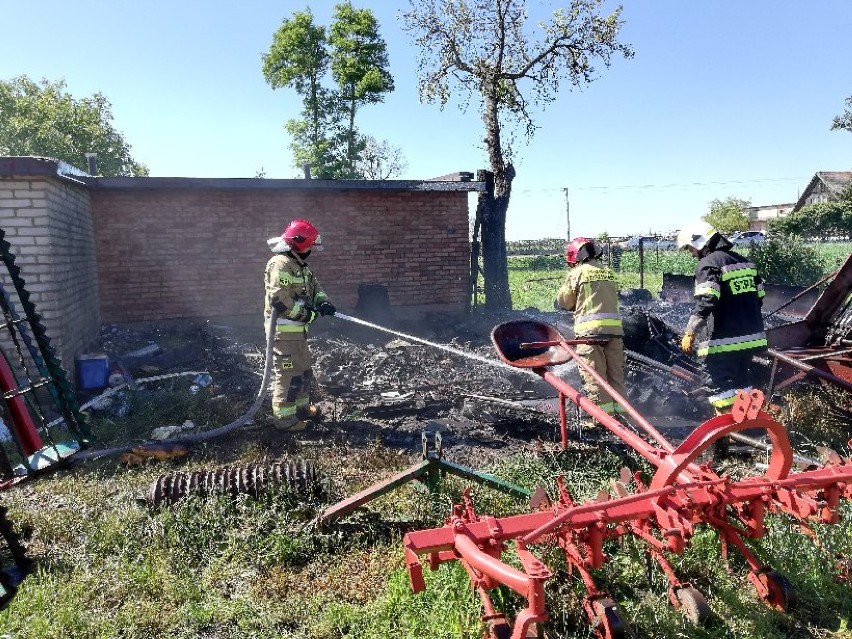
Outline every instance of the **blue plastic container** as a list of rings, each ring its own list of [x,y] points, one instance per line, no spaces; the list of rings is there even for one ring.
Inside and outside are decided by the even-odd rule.
[[[82,354],[76,357],[77,386],[82,390],[97,390],[102,389],[108,386],[110,370],[108,356],[102,353],[96,353],[92,354]]]

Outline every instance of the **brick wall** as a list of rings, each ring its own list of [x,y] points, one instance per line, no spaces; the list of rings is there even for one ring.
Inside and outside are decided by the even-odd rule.
[[[96,232],[100,305],[103,322],[144,321],[177,318],[234,316],[259,317],[263,303],[262,274],[270,254],[265,239],[280,234],[289,219],[305,216],[321,231],[324,250],[311,255],[310,264],[334,303],[342,310],[354,309],[360,283],[386,285],[393,308],[401,315],[432,309],[459,311],[466,305],[468,270],[468,194],[464,192],[354,189],[188,188],[145,189],[93,187],[90,192]]]
[[[258,320],[263,308],[263,269],[271,254],[265,240],[280,233],[287,223],[298,216],[309,219],[322,231],[324,250],[311,256],[310,263],[332,300],[343,312],[355,309],[360,284],[383,285],[398,317],[434,310],[460,312],[468,302],[468,194],[483,185],[456,180],[431,181],[335,182],[288,180],[161,178],[94,178],[56,160],[26,157],[0,157],[0,224],[22,270],[28,291],[66,368],[73,373],[73,359],[97,338],[101,321],[118,323],[193,318]],[[3,287],[12,293],[11,284],[4,275]]]
[[[37,175],[7,176],[0,175],[0,224],[15,256],[15,264],[20,268],[32,301],[41,315],[51,341],[67,370],[73,375],[74,356],[82,351],[97,338],[100,326],[94,233],[89,195],[84,185],[54,176]],[[22,310],[7,273],[2,269],[2,285],[22,315]],[[4,350],[10,346],[4,342]]]

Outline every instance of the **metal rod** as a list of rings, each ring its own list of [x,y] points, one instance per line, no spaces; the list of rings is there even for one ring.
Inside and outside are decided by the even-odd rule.
[[[789,300],[774,310],[763,316],[764,320],[770,317],[789,305],[815,288],[819,286],[828,280],[836,276],[840,269],[838,269],[826,275],[817,282],[789,299]]]
[[[801,362],[823,359],[830,359],[843,356],[843,355],[852,354],[852,348],[836,351],[829,350],[825,352],[804,357],[800,358]]]
[[[627,400],[614,390],[608,382],[592,367],[583,360],[577,354],[570,346],[563,344],[563,348],[567,350],[578,366],[590,374],[595,380],[639,425],[650,436],[667,452],[672,452],[674,448],[669,441],[646,420]],[[611,425],[618,430],[614,431],[618,436],[623,438],[623,432],[633,434],[621,427],[620,423],[592,402],[585,400],[594,408],[596,412],[607,417]],[[551,374],[553,378],[564,384],[561,379]],[[641,438],[637,438],[642,444],[647,445]],[[586,407],[581,405],[584,410],[591,413]],[[599,415],[592,414],[600,421]],[[612,426],[606,426],[612,430]]]
[[[768,452],[772,452],[772,446],[764,442],[760,441],[739,433],[731,433],[727,436],[732,439],[751,446]],[[815,459],[799,455],[794,453],[793,458],[794,462],[807,465],[821,465],[820,461]]]
[[[768,349],[768,353],[773,357],[805,373],[827,380],[848,391],[852,392],[852,383],[841,378],[799,361],[773,349]]]

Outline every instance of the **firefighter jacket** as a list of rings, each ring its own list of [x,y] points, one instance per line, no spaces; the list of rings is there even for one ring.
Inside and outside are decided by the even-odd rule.
[[[265,271],[265,288],[266,292],[264,313],[267,320],[271,317],[273,306],[279,311],[276,329],[278,335],[289,333],[302,334],[307,331],[307,327],[316,317],[315,308],[328,298],[305,261],[291,251],[272,256],[267,264]]]
[[[570,269],[557,295],[557,303],[565,310],[574,311],[574,332],[577,337],[596,335],[624,336],[618,300],[618,289],[614,272],[602,266],[598,260],[592,259]]]
[[[712,251],[700,259],[696,267],[695,290],[696,307],[691,316],[707,321],[712,315],[713,320],[709,340],[698,343],[697,353],[700,356],[714,355],[728,352],[764,349],[767,345],[761,312],[762,300],[765,294],[762,280],[757,274],[755,265],[744,257],[733,251],[721,249]]]

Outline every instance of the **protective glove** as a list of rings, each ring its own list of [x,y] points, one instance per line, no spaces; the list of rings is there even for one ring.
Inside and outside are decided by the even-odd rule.
[[[335,315],[336,311],[336,307],[328,301],[324,301],[318,305],[316,309],[320,316],[331,316]]]
[[[693,315],[689,317],[681,343],[681,350],[687,355],[691,354],[697,335],[704,327],[706,323],[705,319],[697,315]]]
[[[276,298],[271,301],[271,306],[280,314],[286,313],[288,309],[285,304]]]
[[[301,309],[295,319],[296,321],[303,322],[307,324],[311,323],[316,319],[318,315],[315,309],[309,304],[303,304]]]
[[[690,355],[692,352],[696,336],[695,333],[688,332],[683,335],[681,342],[681,349],[685,354]]]

